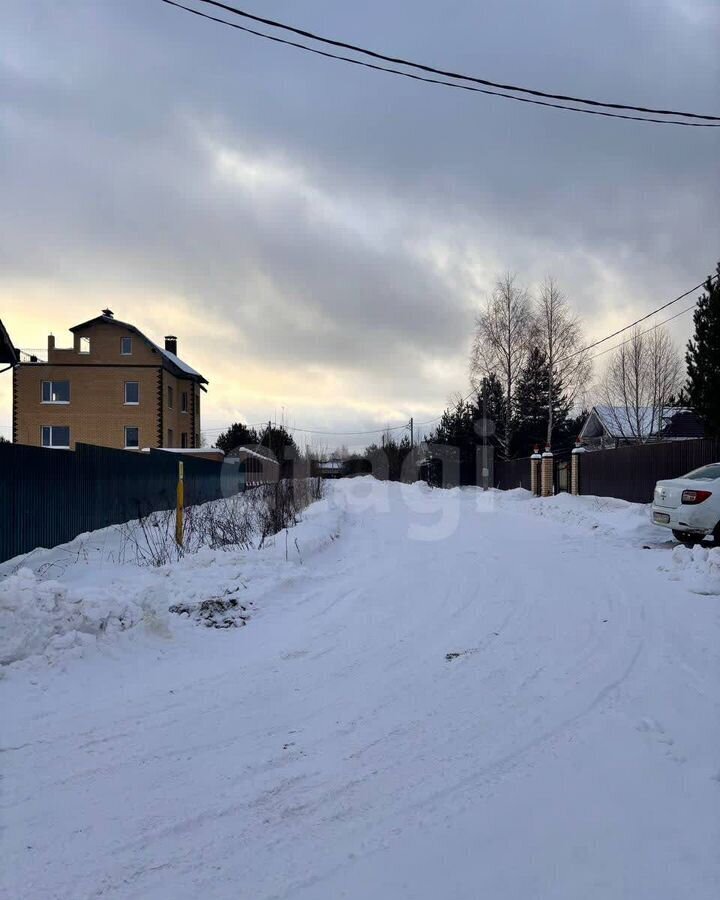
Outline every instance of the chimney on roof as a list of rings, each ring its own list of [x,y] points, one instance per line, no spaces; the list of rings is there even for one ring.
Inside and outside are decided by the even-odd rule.
[[[114,318],[114,314],[113,311],[108,308],[101,310],[102,314],[106,317],[110,318]]]
[[[54,350],[55,348],[55,339],[54,335],[50,334],[48,336],[48,344],[47,342],[48,351]]]
[[[169,335],[165,337],[165,350],[177,356],[177,336]]]

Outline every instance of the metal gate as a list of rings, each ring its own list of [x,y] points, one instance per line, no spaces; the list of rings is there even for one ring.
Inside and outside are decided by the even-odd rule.
[[[561,451],[555,453],[553,458],[554,474],[554,493],[571,492],[571,455],[570,451]]]

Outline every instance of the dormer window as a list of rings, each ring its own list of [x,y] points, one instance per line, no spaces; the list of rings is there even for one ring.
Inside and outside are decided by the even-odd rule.
[[[79,352],[82,354],[90,354],[90,337],[80,337],[79,344]]]
[[[121,355],[132,355],[132,337],[126,336],[121,338]]]

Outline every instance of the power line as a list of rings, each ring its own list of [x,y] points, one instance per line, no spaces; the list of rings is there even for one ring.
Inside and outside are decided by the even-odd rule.
[[[372,434],[379,434],[409,428],[409,422],[406,423],[374,429],[357,431],[332,431],[307,428],[296,426],[284,425],[285,430],[317,435],[342,436],[352,436]],[[216,429],[200,429],[205,434],[217,433],[228,430],[227,428],[218,428]],[[248,424],[246,428],[258,427],[267,425],[267,420],[261,422]]]
[[[285,426],[287,430],[310,434],[336,436],[354,436],[372,434],[379,434],[408,428],[410,423],[404,423],[400,425],[388,426],[383,428],[358,431],[328,431],[311,429],[293,426]]]
[[[571,95],[550,93],[546,91],[493,81],[488,79],[441,69],[402,58],[388,55],[337,39],[333,39],[271,19],[253,14],[217,0],[198,0],[198,1],[224,10],[238,16],[318,42],[359,53],[377,59],[452,79],[468,81],[501,90],[527,94],[548,99],[607,108],[667,116],[671,115],[716,122],[720,122],[720,116],[638,106],[621,103],[600,101]]]
[[[588,351],[636,326],[649,318],[683,299],[695,291],[703,288],[708,279],[688,290],[682,294],[627,325],[585,347],[571,353],[557,361],[558,364]],[[710,282],[718,278],[717,274],[710,277]]]
[[[586,109],[558,103],[509,94],[501,91],[450,82],[375,64],[322,50],[294,41],[267,34],[226,20],[187,6],[173,0],[162,0],[162,2],[197,16],[273,42],[294,47],[324,57],[414,80],[456,89],[489,95],[530,104],[592,115],[658,124],[677,125],[688,127],[720,127],[720,121],[716,122],[707,121],[695,122],[653,118],[617,113],[599,109]],[[216,4],[232,11],[232,8],[220,4]],[[367,51],[361,51],[372,55],[383,56]],[[244,13],[237,13],[252,18],[257,18]],[[319,39],[331,43],[335,43],[327,39]],[[696,115],[678,113],[690,117]],[[423,67],[418,64],[418,68],[427,68],[432,71],[429,67]],[[210,2],[210,0],[199,0],[199,2]],[[709,119],[714,117],[696,116]],[[542,92],[532,92],[543,96]],[[291,30],[290,26],[276,26],[285,27]],[[451,76],[462,78],[467,76]],[[590,103],[592,101],[577,101]]]
[[[697,304],[695,303],[677,313],[657,323],[653,326],[640,333],[639,336],[643,336],[655,330],[665,324],[695,309]],[[595,355],[589,358],[590,361],[596,359],[625,345],[633,340],[634,335],[618,344],[606,349]]]
[[[689,290],[652,311],[642,317],[607,336],[598,340],[584,348],[558,360],[558,363],[563,362],[579,354],[587,351],[636,326],[661,311],[680,301],[695,291],[704,287],[707,279]],[[661,326],[695,309],[697,303],[693,304],[642,332],[641,336],[647,334]],[[631,341],[631,337],[590,357],[590,361],[615,350]],[[442,418],[444,413],[432,419],[421,423],[417,423],[418,427],[433,424]],[[465,403],[474,395],[478,395],[479,391],[474,388],[459,402]],[[717,274],[709,278],[710,282],[718,278]]]

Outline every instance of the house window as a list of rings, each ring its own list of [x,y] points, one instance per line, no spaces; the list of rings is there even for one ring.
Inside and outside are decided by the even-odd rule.
[[[121,337],[121,355],[132,355],[132,337]]]
[[[125,382],[125,397],[124,402],[128,405],[135,405],[139,404],[139,382]]]
[[[81,337],[79,343],[79,352],[82,354],[90,354],[90,337]]]
[[[188,396],[187,392],[182,392],[181,397],[181,410],[184,414],[188,412]]]
[[[42,402],[48,404],[67,404],[70,400],[70,382],[66,380],[64,381],[42,381]]]
[[[125,449],[137,449],[139,446],[139,428],[136,426],[125,426],[124,430],[125,438]]]
[[[42,446],[44,447],[69,449],[70,443],[70,430],[68,426],[42,426]]]
[[[181,447],[183,448],[187,448],[188,446],[188,436],[187,432],[182,432],[181,435]]]
[[[168,385],[167,392],[167,396],[168,408],[171,409],[173,408],[174,396],[173,387],[170,385]]]
[[[168,447],[172,447],[173,446],[174,438],[174,434],[172,429],[168,429],[167,435],[168,443]]]

